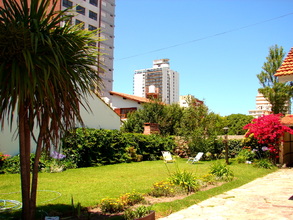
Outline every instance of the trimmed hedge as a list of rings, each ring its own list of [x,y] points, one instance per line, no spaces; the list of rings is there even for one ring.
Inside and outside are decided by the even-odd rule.
[[[164,137],[157,135],[146,135],[134,133],[125,133],[115,130],[92,129],[78,128],[68,133],[64,139],[63,137],[62,146],[63,152],[66,156],[66,160],[70,160],[79,167],[87,167],[104,165],[136,161],[149,160],[156,160],[161,158],[161,151],[165,150],[172,151],[176,145],[173,137]]]

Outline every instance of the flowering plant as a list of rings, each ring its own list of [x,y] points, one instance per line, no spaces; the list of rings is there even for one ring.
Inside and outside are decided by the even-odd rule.
[[[49,155],[52,157],[52,158],[62,160],[60,159],[64,159],[66,156],[58,152],[54,151]]]
[[[4,154],[0,152],[0,161],[4,161],[5,160],[9,157],[11,156],[7,154]]]
[[[279,152],[279,146],[281,142],[281,138],[284,134],[286,132],[293,134],[293,130],[286,126],[281,124],[281,120],[282,114],[272,114],[270,115],[265,115],[261,117],[253,119],[252,123],[247,124],[244,128],[244,129],[248,129],[247,133],[246,133],[245,137],[249,137],[251,134],[257,140],[259,144],[261,144],[266,147],[267,147],[273,158],[278,158]]]

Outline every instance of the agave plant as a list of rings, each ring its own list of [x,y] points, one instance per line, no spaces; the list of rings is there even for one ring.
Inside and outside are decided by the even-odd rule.
[[[97,48],[90,46],[97,40],[97,31],[82,30],[78,27],[69,25],[70,15],[66,15],[66,11],[55,11],[57,0],[3,0],[0,9],[0,121],[3,130],[4,120],[8,120],[10,125],[17,119],[21,164],[21,176],[23,211],[23,219],[35,219],[38,163],[42,150],[51,146],[57,146],[58,141],[63,132],[72,127],[76,121],[82,123],[80,112],[80,105],[89,110],[85,97],[91,94],[93,88],[99,89],[101,80],[97,70],[99,64],[97,60]],[[35,161],[32,178],[30,176],[30,162],[31,140],[36,141]],[[38,127],[38,135],[32,131]]]

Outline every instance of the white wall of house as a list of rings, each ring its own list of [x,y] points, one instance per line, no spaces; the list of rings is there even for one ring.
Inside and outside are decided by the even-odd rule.
[[[120,108],[134,108],[136,107],[137,109],[141,109],[143,108],[142,103],[130,99],[126,99],[120,96],[116,95],[112,95],[111,98],[111,105],[113,109]]]
[[[121,121],[119,116],[106,104],[98,97],[94,96],[88,98],[88,102],[92,112],[88,112],[82,108],[81,111],[81,115],[84,121],[85,127],[90,128],[103,129],[116,130],[120,130]],[[7,123],[4,124],[4,130],[0,132],[0,152],[11,155],[15,155],[19,153],[19,141],[15,132],[16,130],[16,123],[14,121],[11,132]],[[32,140],[32,152],[35,148],[35,144]],[[77,125],[78,128],[81,125]],[[36,129],[36,133],[38,132]]]

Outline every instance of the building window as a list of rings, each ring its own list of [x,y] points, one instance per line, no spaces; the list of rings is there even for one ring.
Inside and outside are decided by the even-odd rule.
[[[97,28],[97,27],[90,25],[88,25],[88,30],[93,31],[91,30],[96,30]]]
[[[84,29],[84,22],[81,21],[77,19],[76,18],[75,23],[76,25],[81,24],[82,24],[81,27],[81,29]]]
[[[95,5],[93,6],[98,6],[98,0],[90,0],[90,2],[89,0],[90,4]]]
[[[94,11],[89,11],[89,18],[94,19],[92,20],[97,20],[97,13],[93,12]]]
[[[62,5],[67,8],[74,6],[73,5],[72,1],[68,0],[63,0]]]
[[[85,8],[79,5],[76,7],[76,11],[81,14],[84,15],[85,15]]]

